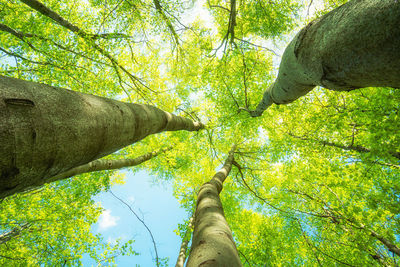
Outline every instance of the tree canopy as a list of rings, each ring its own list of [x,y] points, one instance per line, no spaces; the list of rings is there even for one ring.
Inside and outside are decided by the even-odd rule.
[[[161,149],[162,153],[134,167],[130,171],[146,170],[159,180],[172,182],[175,196],[190,215],[194,212],[198,191],[223,163],[232,145],[237,144],[232,170],[220,195],[227,221],[232,231],[243,266],[380,266],[397,266],[400,259],[400,89],[373,87],[344,92],[335,92],[319,87],[289,105],[272,105],[261,117],[252,118],[244,109],[253,110],[276,77],[281,54],[291,38],[310,21],[340,6],[345,0],[302,1],[298,0],[250,1],[96,0],[50,1],[13,0],[0,2],[0,75],[32,81],[129,102],[153,105],[163,110],[203,123],[206,129],[198,132],[168,132],[149,136],[106,157],[111,160],[134,158]],[[136,254],[133,241],[111,245],[90,232],[90,227],[99,217],[102,209],[91,198],[101,191],[109,190],[111,185],[124,182],[117,169],[83,174],[8,197],[0,202],[0,263],[17,265],[78,266],[83,253],[90,254],[98,263],[113,262],[115,254]],[[187,225],[178,226],[181,238],[187,238]]]

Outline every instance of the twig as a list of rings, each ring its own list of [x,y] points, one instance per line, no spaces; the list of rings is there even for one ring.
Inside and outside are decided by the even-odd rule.
[[[140,222],[142,223],[149,233],[151,237],[152,241],[156,256],[156,263],[157,267],[161,266],[160,265],[157,249],[155,240],[151,231],[144,221],[144,220],[141,219],[137,214],[131,207],[129,204],[128,204],[123,200],[114,194],[110,188],[109,192],[117,199],[122,203],[128,207],[129,209]]]
[[[272,49],[259,45],[252,43],[249,41],[235,37],[236,40],[246,43],[255,47],[261,48],[270,52],[271,52],[278,57],[281,57],[281,55],[280,55]]]

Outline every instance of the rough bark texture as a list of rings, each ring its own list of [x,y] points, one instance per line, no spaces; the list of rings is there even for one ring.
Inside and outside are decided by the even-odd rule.
[[[291,102],[304,95],[318,85],[332,90],[347,91],[364,87],[400,87],[400,3],[395,0],[352,0],[325,15],[311,22],[299,32],[287,47],[282,58],[277,79],[266,91],[256,110],[250,112],[252,116],[260,116],[264,110],[273,103],[284,104]]]
[[[229,267],[242,266],[238,254],[229,226],[225,218],[222,204],[219,195],[223,187],[223,183],[230,172],[234,156],[235,146],[229,153],[229,155],[224,165],[214,176],[211,180],[203,185],[199,190],[195,215],[194,231],[191,250],[187,265],[188,267],[207,266],[224,266]]]
[[[194,221],[194,217],[192,216],[189,221],[189,223],[181,244],[180,250],[175,267],[184,267],[184,264],[186,260],[186,255],[188,244],[191,238],[191,234],[193,226]]]
[[[104,156],[155,133],[166,131],[184,130],[193,131],[201,129],[203,125],[185,118],[179,117],[149,105],[131,104],[36,83],[0,76],[0,199],[29,187],[42,185],[46,180],[56,175]]]

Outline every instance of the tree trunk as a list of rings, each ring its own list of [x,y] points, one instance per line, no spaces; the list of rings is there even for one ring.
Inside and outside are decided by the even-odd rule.
[[[194,231],[191,250],[187,265],[188,267],[201,266],[230,266],[228,267],[242,266],[238,254],[229,226],[225,218],[222,204],[219,195],[223,187],[223,183],[230,172],[234,156],[235,145],[229,153],[228,157],[220,171],[217,172],[211,180],[203,185],[199,190],[195,215]]]
[[[186,260],[186,254],[188,245],[191,238],[191,234],[193,226],[194,218],[193,216],[192,216],[189,221],[189,223],[186,231],[183,238],[182,237],[182,241],[179,254],[175,267],[184,267],[184,264]]]
[[[282,58],[277,79],[265,92],[263,98],[255,110],[249,112],[253,117],[260,116],[272,103],[281,104],[289,103],[306,94],[316,86],[321,86],[332,90],[345,91],[366,87],[400,87],[400,3],[396,0],[353,0],[337,8],[323,16],[311,22],[299,32],[287,47]]]
[[[155,157],[164,152],[173,148],[171,147],[157,151],[150,152],[135,158],[119,159],[101,159],[95,160],[86,164],[73,168],[65,172],[59,174],[46,180],[46,183],[59,180],[64,179],[81,174],[85,173],[98,171],[118,169],[135,166],[140,164]]]
[[[90,162],[136,142],[151,134],[167,131],[185,130],[194,131],[203,128],[203,124],[168,113],[150,105],[134,104],[127,103],[32,82],[0,76],[0,198],[22,191],[26,188],[33,186],[40,186],[48,179],[73,168]]]
[[[25,223],[21,225],[16,227],[9,231],[4,233],[0,234],[0,244],[3,244],[11,240],[11,239],[16,237],[19,236],[22,231],[32,226],[30,223]]]

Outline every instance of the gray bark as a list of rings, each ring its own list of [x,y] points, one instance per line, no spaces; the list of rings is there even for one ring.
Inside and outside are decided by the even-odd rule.
[[[119,159],[101,159],[95,160],[86,164],[73,168],[65,172],[59,174],[46,180],[46,183],[59,180],[64,179],[81,174],[85,173],[98,171],[118,169],[135,166],[140,164],[152,158],[153,158],[166,151],[172,149],[172,147],[161,150],[150,152],[135,158]]]
[[[223,166],[214,176],[211,180],[203,185],[199,190],[196,209],[192,245],[187,265],[188,267],[199,266],[227,266],[231,267],[242,266],[238,254],[236,246],[233,239],[232,232],[225,218],[222,204],[219,195],[223,187],[223,183],[230,172],[234,156],[235,145],[230,152]]]
[[[151,134],[167,131],[185,130],[194,131],[204,128],[202,124],[163,111],[150,105],[132,104],[49,86],[47,85],[0,76],[0,198],[22,191],[26,188],[40,186],[48,179],[76,167],[92,161],[138,141]]]
[[[311,22],[298,33],[285,50],[281,62],[277,79],[265,92],[263,98],[255,110],[249,111],[252,116],[260,116],[272,103],[281,104],[287,104],[306,94],[316,86],[321,86],[332,90],[345,91],[366,87],[400,87],[400,3],[395,0],[352,0],[321,17]]]
[[[4,233],[0,234],[0,244],[3,244],[20,235],[21,232],[26,229],[32,226],[30,223],[25,223],[21,225],[16,227],[9,231]]]
[[[182,240],[182,241],[179,254],[177,260],[175,267],[184,267],[184,264],[186,260],[186,254],[188,245],[191,238],[191,235],[194,221],[194,217],[192,216],[189,221],[189,223],[186,231]]]

